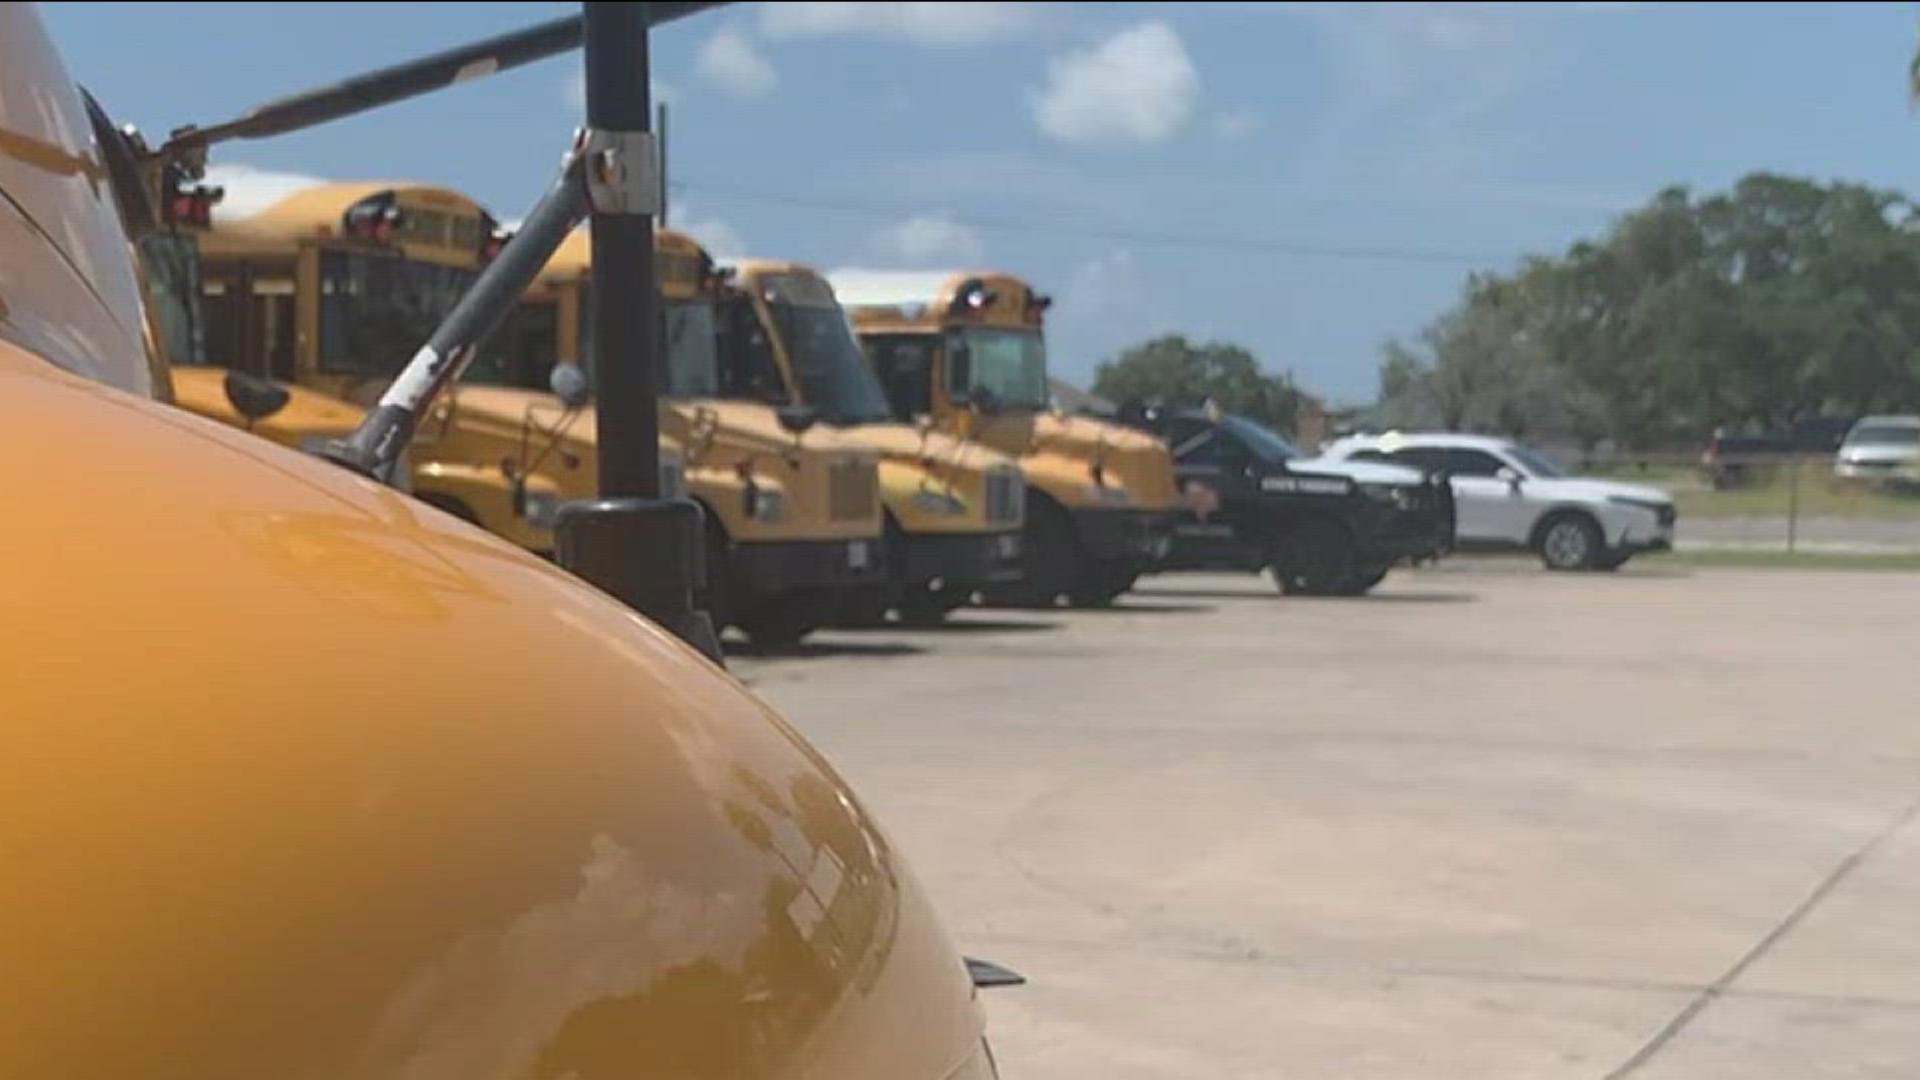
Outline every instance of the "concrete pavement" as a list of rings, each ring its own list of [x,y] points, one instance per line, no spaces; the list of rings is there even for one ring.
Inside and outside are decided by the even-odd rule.
[[[783,710],[842,768],[912,859],[965,949],[1024,971],[1033,984],[989,997],[995,1044],[1009,1078],[1288,1077],[1911,1077],[1920,1073],[1920,717],[1914,706],[1920,575],[1679,570],[1650,560],[1618,575],[1547,575],[1516,559],[1393,576],[1376,596],[1358,601],[1281,599],[1260,579],[1220,575],[1163,577],[1110,612],[964,613],[948,629],[825,634],[794,656],[735,656],[734,669]]]

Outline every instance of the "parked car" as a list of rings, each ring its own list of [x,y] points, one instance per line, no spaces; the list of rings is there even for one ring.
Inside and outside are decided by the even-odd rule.
[[[1797,455],[1822,455],[1835,452],[1855,421],[1846,416],[1816,416],[1801,420],[1787,430],[1757,433],[1730,433],[1723,429],[1716,429],[1700,455],[1701,472],[1715,490],[1724,490],[1754,483]]]
[[[1175,521],[1172,547],[1162,569],[1232,569],[1269,572],[1284,593],[1322,595],[1360,595],[1377,585],[1397,563],[1434,560],[1451,548],[1453,536],[1452,491],[1446,483],[1417,469],[1360,461],[1306,464],[1307,458],[1281,436],[1248,417],[1198,409],[1137,407],[1123,410],[1121,420],[1163,438],[1171,449],[1184,508]]]
[[[1448,475],[1456,507],[1456,547],[1464,549],[1537,551],[1547,567],[1554,570],[1617,569],[1638,552],[1671,548],[1677,515],[1670,495],[1655,488],[1573,476],[1541,452],[1510,440],[1472,435],[1388,433],[1340,439],[1327,448],[1322,459],[1332,462],[1371,461],[1407,465]]]
[[[1866,416],[1851,427],[1835,455],[1834,473],[1837,478],[1911,484],[1920,481],[1920,416],[1908,415]]]

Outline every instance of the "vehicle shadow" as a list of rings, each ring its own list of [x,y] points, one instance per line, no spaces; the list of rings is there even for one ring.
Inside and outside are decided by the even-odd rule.
[[[1030,633],[1059,630],[1062,624],[1052,621],[1020,621],[986,618],[969,618],[961,613],[937,623],[895,623],[858,626],[834,627],[836,631],[856,633],[921,633],[944,634],[989,633]]]
[[[730,657],[761,659],[856,657],[883,658],[919,655],[928,651],[925,647],[901,641],[859,642],[806,640],[796,644],[763,645],[740,641],[729,640],[722,643],[723,652]]]
[[[1210,613],[1216,610],[1213,605],[1173,603],[1148,603],[1118,601],[1103,607],[1078,607],[1069,609],[1075,614],[1096,615],[1143,615],[1199,614]],[[1145,598],[1154,599],[1163,594],[1157,592]]]
[[[1352,603],[1375,604],[1436,604],[1477,602],[1482,598],[1476,593],[1455,591],[1391,592],[1373,592],[1357,597],[1288,597],[1289,600],[1312,599]]]
[[[1155,599],[1165,597],[1180,599],[1207,600],[1237,600],[1275,601],[1285,599],[1276,589],[1239,591],[1220,589],[1198,589],[1154,587],[1143,591],[1140,595],[1144,598]]]

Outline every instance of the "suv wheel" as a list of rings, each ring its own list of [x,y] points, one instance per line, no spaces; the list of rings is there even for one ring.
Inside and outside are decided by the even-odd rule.
[[[1590,517],[1576,513],[1562,513],[1548,520],[1540,533],[1539,550],[1544,565],[1550,570],[1569,571],[1592,569],[1604,557],[1604,545],[1600,531]]]

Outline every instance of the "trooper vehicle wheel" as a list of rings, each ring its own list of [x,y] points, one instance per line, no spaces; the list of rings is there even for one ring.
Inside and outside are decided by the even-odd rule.
[[[1591,518],[1583,514],[1569,512],[1556,515],[1542,525],[1538,547],[1544,565],[1550,570],[1563,571],[1588,570],[1598,565],[1604,555],[1604,545],[1600,531]]]
[[[1356,576],[1351,538],[1344,526],[1328,518],[1314,517],[1301,522],[1279,545],[1269,571],[1284,595],[1339,595]]]
[[[1365,568],[1356,572],[1341,590],[1341,595],[1352,596],[1364,595],[1383,581],[1389,574],[1391,565],[1374,568]]]

